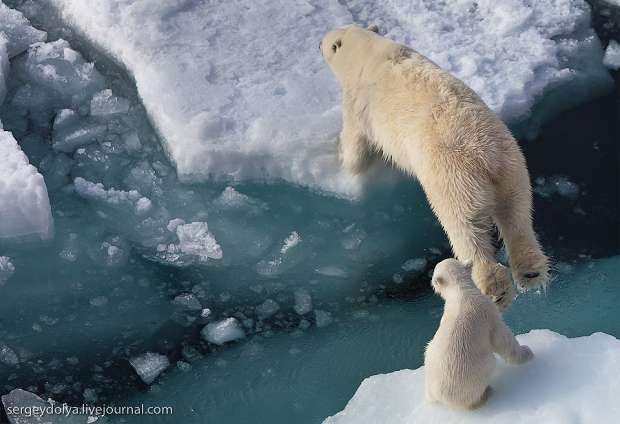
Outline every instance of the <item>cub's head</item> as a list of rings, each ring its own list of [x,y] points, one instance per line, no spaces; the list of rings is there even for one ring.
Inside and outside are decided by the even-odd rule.
[[[338,79],[341,79],[351,67],[361,59],[368,55],[370,51],[369,47],[372,42],[383,37],[378,36],[378,26],[372,25],[365,29],[355,25],[349,25],[328,32],[318,45],[322,55]]]
[[[435,292],[445,299],[448,294],[453,291],[462,289],[475,287],[471,275],[471,264],[464,264],[453,258],[449,258],[442,261],[436,265],[433,274],[431,284]]]

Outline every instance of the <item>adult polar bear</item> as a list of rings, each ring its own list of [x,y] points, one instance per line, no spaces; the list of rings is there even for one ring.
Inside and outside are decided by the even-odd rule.
[[[328,32],[319,45],[322,54],[342,86],[343,96],[343,126],[340,138],[340,155],[343,166],[353,173],[361,173],[367,168],[374,152],[378,152],[405,172],[417,176],[434,211],[448,236],[455,254],[460,260],[473,263],[472,276],[477,286],[503,309],[511,303],[515,295],[507,269],[496,261],[492,227],[496,224],[506,245],[514,280],[523,287],[542,285],[548,279],[548,260],[542,251],[532,227],[532,197],[529,176],[523,155],[517,143],[501,120],[490,110],[473,90],[415,51],[378,35],[375,26],[367,29],[352,25]]]

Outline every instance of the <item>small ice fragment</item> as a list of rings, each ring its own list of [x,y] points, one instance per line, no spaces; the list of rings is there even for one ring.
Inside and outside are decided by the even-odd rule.
[[[143,354],[132,358],[129,361],[132,366],[143,381],[147,384],[151,384],[165,369],[169,367],[170,363],[167,357],[161,354],[151,352],[147,352]]]
[[[15,267],[8,256],[0,256],[0,287],[4,285],[13,274],[15,270]]]
[[[267,299],[260,305],[256,306],[255,310],[259,318],[260,319],[264,319],[268,318],[272,316],[278,312],[280,308],[279,304],[275,301],[271,299]]]
[[[179,244],[181,252],[198,256],[203,261],[210,259],[221,259],[223,255],[222,249],[212,234],[208,230],[207,222],[193,222],[189,224],[178,225],[176,231],[180,244]]]
[[[603,60],[603,64],[608,68],[612,70],[616,70],[620,69],[620,43],[614,40],[611,40],[605,51],[605,54]]]
[[[331,313],[326,311],[320,310],[316,309],[318,310],[315,310],[315,320],[317,327],[321,328],[330,325],[333,321],[333,319]]]
[[[294,297],[295,301],[294,308],[295,312],[300,315],[303,315],[311,311],[313,307],[312,299],[311,295],[307,291],[303,289],[299,289],[294,292]]]
[[[194,294],[189,293],[185,293],[177,296],[172,301],[173,305],[181,307],[188,310],[195,311],[202,310],[202,306],[197,298]]]
[[[211,314],[212,313],[211,309],[207,308],[205,308],[201,310],[201,312],[200,316],[203,318],[208,318]]]
[[[212,323],[208,324],[202,329],[201,334],[204,339],[209,342],[218,345],[222,345],[228,342],[240,339],[245,337],[245,332],[237,319],[231,317]]]
[[[399,273],[394,273],[392,277],[392,281],[396,284],[402,284],[404,280],[402,275]]]
[[[184,220],[179,218],[175,218],[175,219],[170,220],[167,225],[167,230],[171,232],[176,232],[177,227],[185,224],[185,221]]]
[[[403,270],[408,272],[411,271],[415,271],[413,270],[420,272],[424,270],[426,268],[427,264],[427,260],[424,258],[416,258],[414,259],[410,259],[405,262],[401,267]]]
[[[11,348],[4,344],[0,344],[0,363],[10,366],[14,366],[19,364],[19,359],[17,355]]]
[[[321,267],[316,269],[315,271],[319,274],[330,277],[346,278],[348,273],[344,270],[336,266],[324,266],[326,267]]]
[[[97,296],[99,297],[92,298],[89,302],[92,306],[96,307],[100,307],[105,306],[108,302],[108,298],[105,296]]]
[[[111,89],[105,89],[95,94],[91,100],[90,105],[90,112],[92,116],[102,116],[125,113],[129,110],[129,100],[119,97],[113,95]]]
[[[136,210],[139,214],[143,214],[146,213],[151,210],[152,206],[152,204],[151,200],[145,197],[141,197],[136,203]]]
[[[82,397],[83,397],[84,402],[93,404],[97,402],[98,398],[97,394],[95,390],[96,389],[89,388],[85,388],[87,389],[84,389]]]
[[[301,238],[297,232],[293,231],[284,241],[283,245],[281,249],[281,254],[285,254],[287,251],[296,246],[301,242]]]

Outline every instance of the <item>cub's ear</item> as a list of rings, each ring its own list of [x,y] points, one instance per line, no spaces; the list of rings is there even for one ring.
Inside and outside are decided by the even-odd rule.
[[[433,283],[438,287],[443,287],[446,285],[446,281],[443,276],[438,276],[433,279]]]
[[[367,29],[368,30],[372,32],[379,33],[379,29],[377,25],[376,24],[372,24],[368,26]]]

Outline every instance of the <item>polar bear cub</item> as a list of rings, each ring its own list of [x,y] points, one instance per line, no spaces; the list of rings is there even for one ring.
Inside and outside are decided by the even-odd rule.
[[[432,287],[445,301],[444,312],[437,332],[426,348],[425,357],[425,394],[427,401],[444,403],[451,407],[473,409],[483,405],[492,391],[488,385],[495,366],[494,351],[510,364],[522,364],[533,358],[533,354],[529,347],[520,345],[501,317],[499,312],[490,299],[482,294],[472,281],[470,268],[453,259],[447,259],[436,265],[432,279]]]
[[[472,89],[417,52],[377,34],[375,27],[367,29],[352,25],[329,32],[322,40],[319,47],[323,56],[341,85],[343,122],[339,147],[341,161],[344,168],[355,174],[363,173],[378,153],[406,173],[416,176],[425,192],[430,204],[447,234],[456,257],[460,260],[473,263],[472,276],[478,288],[504,309],[513,301],[514,291],[507,269],[496,261],[493,226],[497,226],[506,247],[514,281],[527,288],[544,284],[548,278],[548,259],[542,251],[532,225],[532,194],[526,162],[519,146],[507,128]]]

